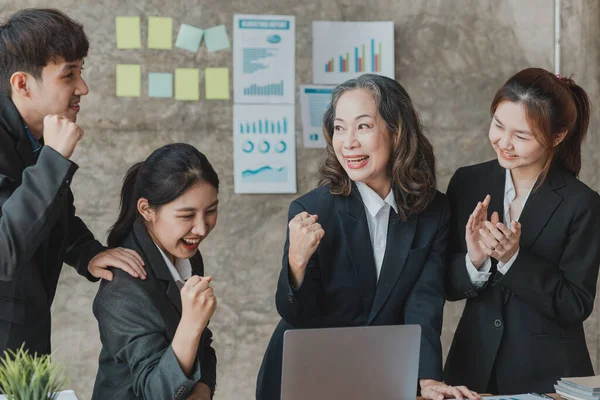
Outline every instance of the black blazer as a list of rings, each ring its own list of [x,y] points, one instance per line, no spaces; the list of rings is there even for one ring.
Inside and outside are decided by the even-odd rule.
[[[93,399],[129,400],[138,399],[186,399],[197,382],[204,382],[214,391],[216,384],[216,355],[212,346],[212,333],[207,327],[202,334],[194,368],[188,377],[184,375],[172,349],[171,344],[180,321],[182,308],[180,292],[161,254],[139,219],[130,234],[123,243],[123,247],[135,250],[144,259],[147,276],[146,280],[137,279],[118,269],[114,269],[114,281],[102,281],[93,305],[93,310],[98,322],[102,347],[93,395]],[[198,251],[190,260],[193,274],[203,276],[204,269],[201,255]]]
[[[419,324],[422,328],[422,338],[419,371],[419,378],[441,379],[441,347],[440,338],[444,300],[444,264],[449,216],[449,209],[444,195],[438,192],[434,200],[424,212],[413,216],[402,222],[391,208],[386,248],[380,278],[377,282],[375,261],[363,202],[355,185],[349,197],[330,194],[328,187],[318,188],[292,202],[288,214],[288,220],[303,211],[320,216],[318,222],[324,227],[325,235],[309,263],[304,280],[298,290],[291,288],[288,276],[288,259],[289,237],[284,246],[282,269],[277,287],[276,300],[277,309],[283,319],[275,330],[263,361],[257,384],[257,399],[274,400],[280,398],[282,347],[284,330],[294,328],[334,327],[376,325]]]
[[[78,166],[45,145],[36,161],[20,115],[11,100],[5,94],[0,94],[0,354],[7,349],[16,349],[24,342],[32,353],[47,354],[51,353],[50,338],[51,326],[50,309],[55,293],[61,269],[64,262],[76,268],[78,273],[92,280],[97,280],[88,274],[87,267],[91,258],[105,249],[75,214],[74,199],[69,185]]]
[[[505,181],[505,170],[494,160],[485,163],[459,169],[450,181],[447,194],[451,205],[452,215],[450,224],[448,294],[450,300],[468,299],[445,365],[445,378],[450,385],[463,384],[479,392],[487,391],[489,382],[502,394],[534,392],[554,392],[553,384],[561,377],[594,375],[584,335],[583,321],[588,318],[593,308],[600,257],[600,196],[558,165],[552,166],[546,179],[537,191],[532,191],[524,207],[519,221],[522,226],[519,255],[505,276],[495,272],[482,290],[476,290],[469,279],[465,264],[466,247],[465,228],[469,216],[477,205],[488,194],[492,195],[488,214],[497,211],[502,217]],[[497,263],[493,260],[493,272]]]

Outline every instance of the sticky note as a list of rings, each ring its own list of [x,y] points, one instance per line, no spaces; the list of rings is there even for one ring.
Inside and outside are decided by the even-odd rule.
[[[230,48],[230,44],[226,29],[224,25],[219,25],[205,30],[204,35],[204,39],[208,51],[213,52],[221,50]]]
[[[153,49],[172,49],[172,40],[173,22],[172,18],[162,17],[152,17],[148,17],[148,48]]]
[[[116,67],[116,95],[119,97],[140,97],[141,93],[141,66],[134,64],[118,64]]]
[[[116,41],[118,49],[137,49],[141,48],[141,41],[140,18],[139,16],[133,17],[116,16]]]
[[[182,24],[177,37],[175,47],[183,49],[195,53],[197,52],[200,46],[204,33],[202,29],[186,24]]]
[[[179,68],[175,70],[175,100],[200,100],[199,87],[199,69],[191,68]]]
[[[169,73],[154,73],[150,72],[148,76],[148,93],[150,97],[167,98],[173,97],[173,74]]]
[[[228,99],[230,98],[229,83],[229,68],[205,68],[205,97],[209,100],[217,100]]]

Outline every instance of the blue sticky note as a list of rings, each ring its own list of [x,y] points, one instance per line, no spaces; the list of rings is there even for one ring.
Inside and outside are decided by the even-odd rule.
[[[202,29],[186,24],[182,24],[179,31],[175,46],[182,49],[195,53],[197,52],[202,40],[204,33]]]
[[[230,43],[226,28],[224,25],[220,25],[208,29],[204,31],[204,39],[208,51],[213,52],[230,48]]]
[[[148,89],[150,97],[167,98],[173,98],[173,73],[154,73],[150,72],[148,76]]]

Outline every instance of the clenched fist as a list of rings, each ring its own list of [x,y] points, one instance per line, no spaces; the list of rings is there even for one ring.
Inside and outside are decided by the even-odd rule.
[[[43,133],[44,143],[58,152],[64,157],[68,159],[70,158],[78,142],[83,136],[83,131],[77,124],[62,116],[56,115],[48,115],[44,118],[43,125]]]
[[[306,212],[302,212],[294,217],[289,223],[289,250],[288,257],[291,271],[294,278],[294,285],[297,286],[302,282],[307,265],[310,258],[315,252],[325,234],[321,225],[317,221],[319,216],[310,214]]]
[[[186,325],[193,328],[197,333],[201,333],[207,325],[209,320],[212,316],[216,308],[217,302],[212,288],[209,286],[212,279],[211,277],[203,277],[195,275],[187,280],[181,290],[182,312],[182,318],[186,323]]]

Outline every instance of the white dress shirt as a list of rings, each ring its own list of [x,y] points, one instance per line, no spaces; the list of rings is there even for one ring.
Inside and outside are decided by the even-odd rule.
[[[160,247],[155,243],[155,244],[162,256],[177,286],[181,289],[185,283],[185,281],[191,277],[192,273],[192,269],[191,264],[189,259],[175,259],[175,266]]]
[[[366,212],[366,217],[368,224],[369,232],[373,250],[376,268],[377,280],[379,279],[387,243],[387,237],[390,209],[393,208],[398,214],[398,209],[392,189],[384,200],[374,191],[370,187],[363,183],[357,181],[357,187],[361,196]]]
[[[491,274],[491,260],[488,256],[479,270],[474,266],[467,253],[466,260],[467,270],[472,283],[478,288],[481,288],[488,280]],[[506,169],[505,179],[504,208],[503,223],[510,229],[512,228],[511,223],[512,219],[510,215],[510,207],[516,196],[516,192],[510,170]],[[506,264],[498,260],[497,271],[502,274],[506,274],[511,267],[518,256],[519,250],[517,251]],[[530,194],[533,186],[529,191],[523,202],[523,206],[524,206]]]

